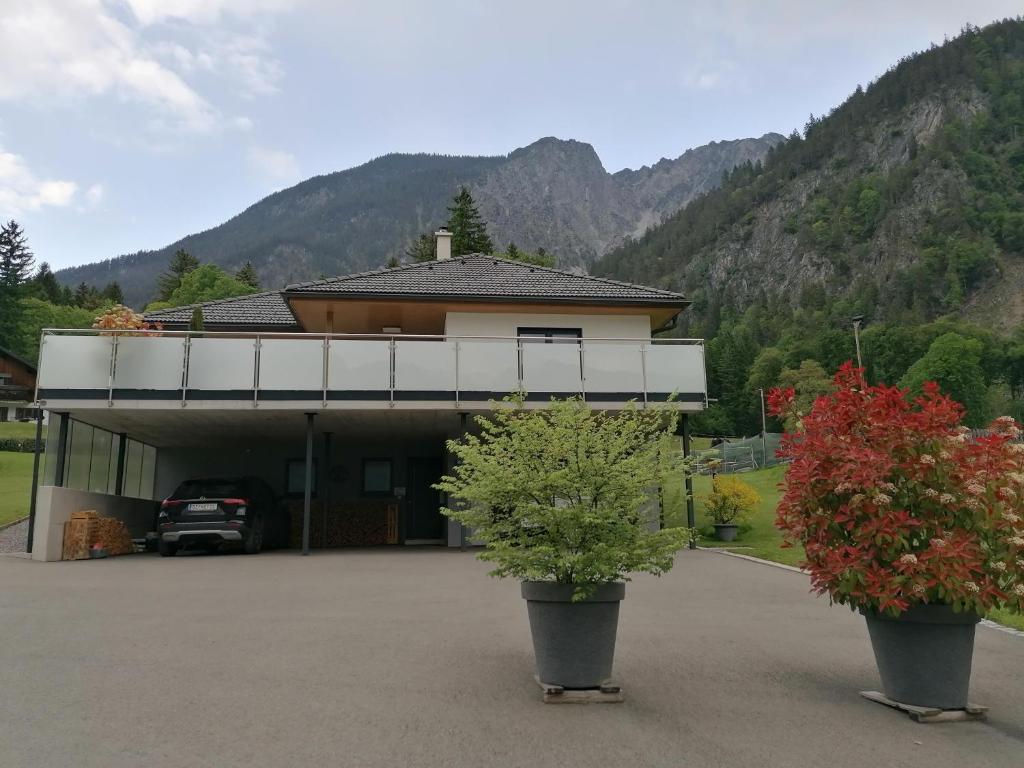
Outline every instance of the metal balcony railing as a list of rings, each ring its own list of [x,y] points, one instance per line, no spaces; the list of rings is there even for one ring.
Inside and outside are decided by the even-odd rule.
[[[40,402],[105,400],[110,407],[122,401],[145,401],[157,406],[174,402],[212,407],[219,401],[251,401],[253,406],[274,403],[282,406],[318,402],[323,407],[341,403],[478,402],[521,391],[532,401],[576,395],[595,403],[674,400],[698,408],[707,404],[703,341],[694,339],[585,338],[575,342],[544,343],[523,337],[159,331],[51,330],[43,331],[36,398]]]

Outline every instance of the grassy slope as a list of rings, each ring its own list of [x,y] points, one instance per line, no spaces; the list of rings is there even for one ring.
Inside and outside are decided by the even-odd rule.
[[[26,453],[0,452],[0,526],[28,515],[31,487],[33,454]]]
[[[36,427],[35,422],[0,422],[0,438],[34,438]],[[44,428],[44,438],[45,436],[45,426]]]
[[[739,478],[753,487],[761,497],[761,502],[750,518],[750,530],[740,536],[737,542],[726,544],[714,541],[709,535],[701,535],[701,545],[723,547],[735,552],[791,565],[797,565],[804,554],[800,549],[781,549],[782,538],[774,526],[775,508],[780,495],[779,485],[784,475],[784,467],[773,467],[767,469],[737,474]],[[667,524],[671,525],[685,523],[685,510],[683,506],[682,481],[667,490],[665,503]],[[709,524],[704,516],[701,496],[709,492],[711,483],[709,476],[699,476],[694,479],[694,491],[696,498],[697,525],[700,530]],[[992,611],[988,617],[1006,626],[1024,630],[1024,616],[1001,611]]]

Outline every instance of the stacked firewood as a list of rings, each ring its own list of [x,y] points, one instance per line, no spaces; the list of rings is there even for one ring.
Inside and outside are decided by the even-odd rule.
[[[351,502],[339,502],[330,504],[326,510],[320,502],[312,502],[311,507],[310,532],[310,546],[317,548],[323,547],[366,546],[398,543],[397,523],[398,506],[394,501],[362,500]],[[289,504],[291,539],[291,545],[297,548],[301,546],[303,523],[303,502],[296,501]]]
[[[92,549],[98,545],[108,556],[127,554],[134,552],[131,536],[123,521],[113,518],[100,516],[95,510],[85,510],[72,513],[65,525],[62,559],[67,560],[90,559]]]

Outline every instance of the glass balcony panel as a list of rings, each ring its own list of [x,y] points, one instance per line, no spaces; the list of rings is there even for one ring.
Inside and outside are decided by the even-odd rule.
[[[254,382],[255,350],[255,338],[239,338],[197,337],[192,339],[189,358],[188,385],[189,390],[219,390],[223,391],[252,390]],[[201,393],[192,393],[192,397],[201,399]]]
[[[116,367],[114,382],[115,389],[159,390],[172,390],[181,388],[185,340],[180,337],[155,337],[126,336],[118,338]]]
[[[261,344],[259,389],[264,390],[321,390],[323,386],[323,339],[264,339]]]
[[[103,335],[62,335],[55,334],[46,336],[41,349],[41,364],[39,370],[39,387],[46,389],[107,389],[109,385],[110,362],[113,336]]]
[[[580,346],[574,343],[523,343],[522,348],[523,387],[527,393],[577,393],[581,391],[581,375]]]
[[[456,388],[456,374],[455,343],[450,341],[396,341],[395,358],[395,389],[405,391],[427,391],[454,392]]]
[[[648,392],[666,394],[674,392],[681,394],[705,394],[703,347],[699,345],[666,345],[649,345],[646,352],[646,364]]]
[[[390,351],[389,342],[384,340],[333,339],[330,343],[329,374],[328,389],[335,391],[388,391],[390,387]]]
[[[519,390],[517,345],[513,339],[506,340],[459,340],[459,389],[461,393],[472,392],[486,393],[484,396],[501,395]]]
[[[641,351],[642,346],[641,342],[629,343],[605,342],[586,342],[583,357],[587,393],[627,393],[633,395],[643,394],[643,377]]]

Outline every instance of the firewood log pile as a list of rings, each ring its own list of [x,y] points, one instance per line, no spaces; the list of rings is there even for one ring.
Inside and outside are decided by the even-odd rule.
[[[90,558],[90,550],[97,544],[105,551],[108,556],[128,554],[134,551],[131,537],[124,523],[118,519],[100,516],[95,510],[86,510],[73,513],[65,524],[62,560],[78,560]]]
[[[326,510],[321,502],[315,501],[311,504],[310,547],[318,548],[398,544],[397,520],[398,516],[398,505],[392,500],[361,500],[352,502],[338,502],[330,504]],[[303,505],[301,499],[289,503],[291,546],[297,548],[302,545]]]

